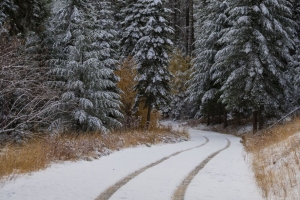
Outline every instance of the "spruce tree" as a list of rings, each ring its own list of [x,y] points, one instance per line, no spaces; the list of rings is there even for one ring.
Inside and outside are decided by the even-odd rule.
[[[300,2],[296,0],[293,1],[293,18],[297,24],[297,26],[295,26],[295,34],[294,38],[296,45],[296,50],[294,53],[294,57],[295,61],[291,65],[292,68],[295,69],[294,73],[295,73],[293,82],[295,83],[295,99],[297,99],[299,104],[300,100],[300,95],[299,97],[300,88],[300,47]]]
[[[56,79],[55,84],[62,87],[62,100],[65,106],[63,108],[64,112],[53,124],[59,123],[67,124],[69,128],[86,131],[89,130],[99,130],[104,133],[109,129],[121,125],[117,119],[123,115],[119,112],[120,101],[116,85],[118,78],[114,73],[117,64],[114,49],[117,44],[116,39],[116,32],[113,19],[113,14],[111,10],[111,4],[107,1],[98,1],[72,0],[63,8],[58,12],[52,23],[54,39],[53,58],[49,61],[52,66],[51,72],[56,75]]]
[[[212,68],[214,82],[221,85],[221,97],[222,103],[226,104],[228,109],[233,110],[249,110],[254,113],[254,119],[258,111],[264,108],[265,112],[272,113],[285,109],[286,103],[290,100],[292,88],[287,78],[289,72],[288,63],[293,62],[293,58],[290,52],[295,48],[292,36],[292,30],[295,25],[292,19],[291,4],[285,0],[272,1],[266,0],[255,1],[241,0],[235,1],[231,0],[230,5],[231,9],[229,13],[229,19],[232,23],[232,27],[226,29],[225,33],[219,41],[223,46],[222,50],[218,51],[215,57],[215,63]]]
[[[135,1],[131,0],[124,0],[119,2],[123,5],[123,7],[120,12],[121,13],[116,16],[122,20],[120,24],[122,28],[121,38],[120,42],[122,55],[125,57],[131,56],[135,56],[133,50],[137,42],[143,35],[142,31],[140,30],[141,24],[139,24],[141,19],[140,14],[140,10],[144,9],[144,5],[139,3],[139,4],[135,3]]]
[[[293,17],[296,22],[298,26],[297,27],[298,38],[300,38],[300,2],[296,0],[294,0],[293,3]]]
[[[218,102],[220,94],[220,84],[215,83],[211,74],[211,68],[215,61],[215,56],[217,52],[221,49],[222,45],[217,42],[221,37],[226,26],[228,22],[226,22],[227,18],[226,13],[229,7],[228,3],[225,1],[222,2],[218,1],[202,1],[198,7],[197,11],[195,15],[196,19],[195,36],[196,37],[195,48],[193,54],[195,57],[192,62],[193,62],[193,72],[191,78],[188,83],[189,87],[188,89],[189,97],[189,101],[196,103],[198,108],[197,116],[208,115],[212,112],[214,108],[219,108]]]
[[[0,29],[6,22],[6,26],[10,28],[9,29],[10,34],[14,34],[15,35],[19,33],[25,33],[29,31],[42,32],[44,25],[44,21],[50,14],[50,0],[25,0],[27,1],[21,0],[3,0],[0,4]]]
[[[16,13],[17,8],[18,8],[14,3],[12,0],[2,0],[4,1],[0,2],[0,26],[1,28],[4,24],[6,20],[7,22],[10,14],[12,16],[15,11]]]
[[[137,69],[138,73],[137,78],[138,82],[135,88],[137,94],[135,107],[137,108],[140,102],[143,102],[148,109],[147,120],[148,125],[150,121],[150,114],[152,107],[158,108],[167,104],[169,96],[169,89],[170,91],[169,83],[171,74],[168,70],[168,47],[174,43],[169,39],[171,34],[173,34],[173,29],[168,24],[167,17],[171,11],[164,7],[165,0],[138,0],[132,4],[128,4],[124,10],[126,11],[127,15],[123,24],[124,30],[123,29],[122,44],[123,52],[128,52],[128,54],[133,56],[138,65]]]

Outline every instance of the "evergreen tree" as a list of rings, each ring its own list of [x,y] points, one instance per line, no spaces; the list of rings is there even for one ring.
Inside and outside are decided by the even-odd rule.
[[[138,82],[134,89],[137,91],[136,103],[135,105],[137,108],[140,102],[144,102],[146,107],[148,108],[147,123],[148,125],[150,121],[150,115],[152,107],[160,108],[159,107],[167,104],[169,96],[169,83],[171,74],[170,73],[167,66],[168,62],[168,47],[173,44],[170,39],[168,39],[173,32],[173,29],[168,25],[167,16],[171,11],[164,7],[165,0],[138,0],[132,4],[128,4],[124,11],[128,13],[123,24],[124,30],[123,29],[122,42],[123,52],[127,52],[133,56],[138,65],[137,69],[138,73],[137,77]]]
[[[104,1],[98,1],[72,0],[62,9],[57,14],[53,21],[53,32],[55,44],[54,43],[53,58],[49,61],[53,67],[52,71],[56,76],[57,81],[55,81],[56,85],[61,86],[63,91],[62,100],[65,104],[64,110],[68,111],[52,124],[59,122],[68,124],[70,128],[77,129],[85,131],[90,130],[99,130],[104,133],[110,128],[121,125],[116,118],[123,116],[119,111],[119,99],[118,90],[116,86],[118,79],[114,74],[117,62],[115,57],[116,53],[112,49],[117,45],[116,40],[116,31],[114,26],[113,15],[110,2]]]
[[[44,23],[45,18],[49,16],[50,12],[50,8],[49,6],[50,0],[3,0],[0,4],[0,27],[6,23],[6,25],[9,29],[10,34],[25,33],[31,31],[39,32],[43,31]]]
[[[294,38],[296,45],[296,51],[294,52],[294,56],[295,62],[290,66],[295,69],[294,74],[295,72],[294,80],[293,80],[295,84],[295,97],[298,101],[299,104],[300,102],[300,98],[299,94],[300,90],[300,51],[300,2],[296,0],[293,1],[293,18],[297,24],[297,25],[294,30],[295,30],[295,38]]]
[[[296,22],[298,26],[297,27],[298,38],[300,38],[300,2],[296,0],[294,0],[293,3],[293,9],[294,7],[293,12],[293,16],[295,17],[293,17]]]
[[[141,24],[139,24],[141,19],[140,12],[143,8],[144,10],[144,5],[139,3],[139,4],[132,0],[122,0],[124,1],[120,1],[120,2],[123,6],[118,17],[122,20],[120,24],[121,24],[122,29],[121,38],[120,42],[122,55],[125,57],[131,56],[135,56],[133,50],[137,42],[143,35],[142,31],[140,30]]]
[[[7,22],[8,18],[9,13],[12,13],[9,15],[12,15],[17,9],[17,7],[12,0],[2,0],[4,1],[0,2],[0,26],[1,28],[4,24],[6,20]]]
[[[189,102],[196,102],[198,109],[197,116],[208,115],[212,112],[214,108],[219,108],[218,102],[220,95],[220,84],[215,83],[211,74],[211,68],[215,61],[215,57],[216,53],[220,50],[222,46],[218,42],[222,35],[225,27],[227,18],[226,11],[229,7],[228,3],[225,1],[222,2],[218,1],[202,1],[198,6],[197,12],[195,16],[197,20],[195,30],[196,41],[195,45],[195,49],[193,53],[196,56],[193,60],[193,73],[188,83],[189,85],[188,91],[189,95]]]
[[[290,51],[294,49],[294,42],[292,38],[292,30],[295,25],[292,19],[291,4],[285,0],[272,1],[268,0],[252,1],[244,0],[232,1],[230,3],[229,21],[232,21],[232,27],[226,29],[226,30],[219,42],[225,46],[215,56],[215,63],[211,71],[213,72],[212,76],[216,84],[221,84],[221,99],[223,104],[226,104],[228,109],[233,110],[243,109],[252,111],[255,119],[258,111],[263,107],[268,114],[281,109],[290,101],[292,89],[288,79],[286,79],[289,74],[288,63],[293,61]]]

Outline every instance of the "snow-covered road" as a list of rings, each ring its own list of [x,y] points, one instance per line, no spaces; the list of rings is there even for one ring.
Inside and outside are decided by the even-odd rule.
[[[251,200],[262,199],[255,184],[250,168],[244,160],[243,153],[243,149],[239,138],[233,136],[190,129],[191,141],[179,143],[148,147],[143,146],[119,151],[109,156],[90,162],[86,161],[74,162],[68,162],[61,164],[54,164],[48,169],[27,175],[23,175],[14,181],[6,183],[3,187],[0,187],[0,200],[55,200],[75,200],[102,199],[119,200],[123,199],[134,200],[159,200],[178,199],[175,192],[179,186],[186,185],[183,195],[185,200],[243,200],[241,199]],[[188,177],[190,184],[182,183]],[[192,171],[196,171],[196,174],[189,175]]]

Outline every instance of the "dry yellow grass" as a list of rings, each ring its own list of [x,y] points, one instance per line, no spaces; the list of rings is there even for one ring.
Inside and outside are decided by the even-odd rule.
[[[18,174],[31,172],[46,168],[48,166],[53,162],[70,160],[73,161],[81,159],[87,159],[98,158],[109,153],[114,150],[119,150],[119,149],[142,144],[155,144],[163,142],[167,143],[174,141],[170,138],[180,139],[189,137],[186,131],[176,132],[171,130],[171,128],[164,128],[152,127],[152,129],[148,131],[140,130],[129,130],[125,132],[116,132],[106,135],[102,135],[97,133],[78,135],[63,135],[52,137],[47,137],[34,139],[25,144],[19,145],[7,145],[0,149],[0,181],[4,182],[9,179],[15,178]]]
[[[263,196],[268,199],[299,199],[300,193],[300,151],[299,153],[300,145],[300,135],[296,133],[300,133],[300,118],[291,121],[283,125],[279,125],[269,130],[266,130],[257,135],[250,135],[243,138],[246,150],[251,156],[252,166],[255,176],[258,185],[261,189]]]

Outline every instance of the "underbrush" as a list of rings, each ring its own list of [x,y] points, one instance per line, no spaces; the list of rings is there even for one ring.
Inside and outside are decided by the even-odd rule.
[[[265,130],[256,135],[248,135],[243,137],[245,148],[251,158],[252,166],[255,176],[256,181],[262,192],[263,196],[267,199],[299,199],[300,193],[300,118],[291,121],[283,125],[279,125],[270,129]]]
[[[46,168],[52,163],[50,162],[85,160],[90,161],[109,154],[116,150],[120,150],[120,149],[144,144],[150,147],[152,144],[165,143],[174,143],[187,140],[188,136],[187,131],[175,131],[171,129],[171,127],[158,127],[156,128],[152,128],[148,131],[142,130],[133,130],[119,131],[104,135],[97,133],[81,134],[77,135],[73,134],[68,134],[51,136],[39,137],[34,138],[23,144],[9,144],[0,148],[0,181],[3,182],[14,178],[19,174],[31,172]]]

